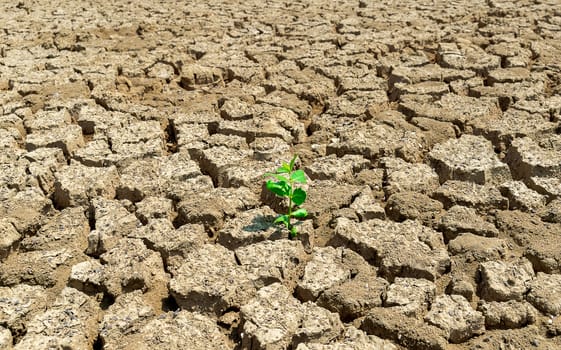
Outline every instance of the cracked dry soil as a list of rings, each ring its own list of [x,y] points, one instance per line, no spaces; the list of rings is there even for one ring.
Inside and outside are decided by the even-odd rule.
[[[558,0],[386,1],[347,0],[279,1],[114,1],[24,0],[0,3],[0,349],[255,349],[317,350],[322,349],[561,349],[561,7]],[[287,233],[270,223],[285,204],[264,191],[262,175],[297,153],[307,178],[309,218],[301,223],[301,240],[287,240]]]

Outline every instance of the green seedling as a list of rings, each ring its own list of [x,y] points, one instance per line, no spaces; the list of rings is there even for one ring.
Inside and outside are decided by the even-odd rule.
[[[294,170],[294,166],[298,155],[294,155],[289,163],[284,163],[277,169],[275,173],[267,173],[263,176],[275,178],[266,182],[266,188],[277,196],[284,198],[288,198],[288,212],[277,217],[274,222],[276,224],[284,224],[289,231],[290,238],[296,237],[298,233],[297,227],[292,224],[292,218],[299,219],[305,218],[308,214],[304,208],[298,208],[303,204],[306,199],[307,195],[306,191],[296,186],[298,184],[306,184],[306,177],[303,170]]]

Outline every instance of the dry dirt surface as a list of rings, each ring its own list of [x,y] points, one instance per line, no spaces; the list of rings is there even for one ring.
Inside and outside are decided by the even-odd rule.
[[[319,0],[303,1],[25,0],[0,2],[0,349],[132,350],[219,349],[281,350],[443,349],[561,349],[561,3],[557,0],[504,1],[500,0],[415,1]],[[288,232],[271,223],[288,205],[265,190],[263,174],[274,169],[298,153],[297,168],[305,170],[308,218],[301,223],[299,239],[288,240]]]

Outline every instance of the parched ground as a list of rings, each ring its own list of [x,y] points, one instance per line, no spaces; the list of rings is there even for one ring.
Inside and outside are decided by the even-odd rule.
[[[561,349],[561,96],[561,3],[557,0],[497,1],[388,1],[344,0],[282,1],[122,1],[21,0],[0,3],[0,349],[137,349],[247,349],[258,350],[381,349]],[[307,219],[301,223],[299,239],[289,241],[287,232],[271,223],[287,204],[263,190],[263,175],[295,155],[308,180]]]

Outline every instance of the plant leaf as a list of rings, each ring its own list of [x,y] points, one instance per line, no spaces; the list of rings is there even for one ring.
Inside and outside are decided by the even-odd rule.
[[[287,182],[283,181],[280,181],[276,182],[269,180],[266,184],[267,189],[274,193],[275,194],[281,197],[285,197],[289,195],[290,193],[290,186]]]
[[[294,225],[290,230],[290,237],[293,238],[297,236],[298,232],[296,227]]]
[[[263,176],[268,177],[273,177],[280,181],[282,181],[288,183],[289,181],[290,180],[281,175],[273,173],[267,173]]]
[[[295,170],[290,176],[290,178],[292,181],[304,184],[307,182],[306,176],[303,170]]]
[[[282,223],[283,224],[287,227],[289,226],[289,219],[288,215],[280,215],[274,220],[274,224]]]
[[[294,165],[296,160],[298,156],[296,153],[291,160],[289,166],[290,171],[292,171],[294,169]]]
[[[288,164],[287,163],[283,163],[283,165],[281,167],[277,168],[276,172],[277,174],[290,173],[290,169]]]
[[[293,191],[292,202],[297,206],[303,204],[306,199],[307,195],[305,191],[303,189],[299,188],[298,188]]]
[[[302,208],[300,208],[293,212],[292,211],[292,216],[299,219],[307,217],[308,213],[307,213],[306,209]]]

